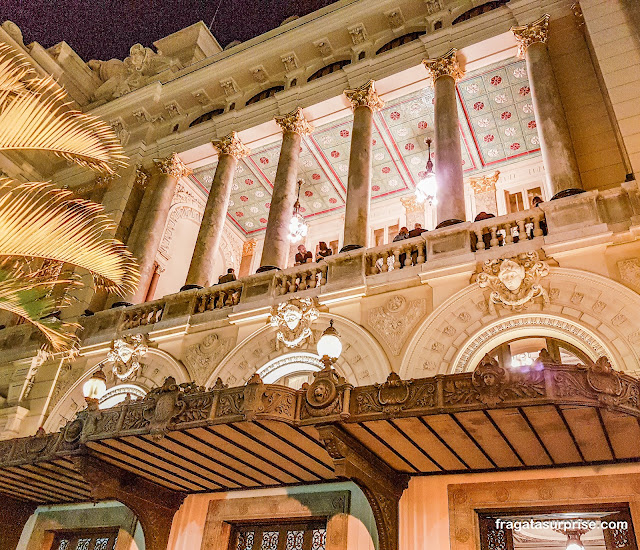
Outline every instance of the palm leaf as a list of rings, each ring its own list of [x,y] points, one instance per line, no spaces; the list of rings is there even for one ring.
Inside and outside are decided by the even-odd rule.
[[[75,199],[70,191],[55,189],[51,184],[39,182],[21,183],[5,178],[0,178],[0,258],[35,258],[68,263],[91,272],[97,285],[121,294],[134,290],[138,279],[138,273],[134,257],[121,242],[110,237],[115,229],[114,224],[104,215],[102,206],[85,200]]]
[[[37,328],[46,339],[45,350],[52,352],[70,351],[77,346],[78,339],[74,331],[78,325],[64,323],[54,317],[47,317],[55,310],[65,304],[58,302],[51,297],[51,289],[56,285],[73,285],[74,281],[57,279],[52,279],[27,273],[20,267],[15,267],[8,268],[6,262],[0,269],[0,309],[14,314]]]
[[[96,117],[72,109],[66,99],[66,92],[50,77],[41,77],[31,68],[23,55],[7,45],[0,45],[0,151],[16,150],[25,151],[33,150],[50,152],[60,157],[95,170],[112,173],[119,167],[125,166],[126,158],[119,140],[111,128],[104,122]]]

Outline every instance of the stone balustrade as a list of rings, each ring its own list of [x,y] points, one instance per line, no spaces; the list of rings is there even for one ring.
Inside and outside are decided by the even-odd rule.
[[[640,226],[640,197],[636,183],[630,182],[621,187],[602,191],[592,191],[540,204],[538,208],[476,222],[467,222],[427,232],[418,237],[370,249],[358,249],[331,256],[318,263],[297,266],[281,271],[268,271],[247,276],[235,281],[200,290],[191,290],[164,297],[160,300],[139,305],[102,311],[90,317],[80,317],[79,322],[83,329],[80,333],[81,345],[96,345],[109,342],[124,331],[153,332],[192,323],[191,316],[201,315],[195,323],[206,322],[207,316],[219,311],[218,316],[266,309],[284,297],[303,292],[316,296],[320,302],[353,292],[361,293],[369,283],[378,285],[389,277],[395,281],[403,278],[428,275],[430,271],[476,262],[498,255],[514,255],[532,248],[559,247],[574,247],[588,237],[602,239],[605,243],[617,232],[627,232],[631,227]],[[28,324],[0,329],[0,360],[9,361],[33,355],[42,342],[40,334]]]
[[[327,283],[327,275],[328,267],[325,261],[314,264],[305,264],[288,269],[278,273],[275,279],[275,295],[284,295],[315,288],[319,288]]]
[[[216,285],[207,289],[200,291],[197,295],[192,313],[195,314],[232,307],[240,303],[243,287],[242,281],[234,281],[233,282]]]

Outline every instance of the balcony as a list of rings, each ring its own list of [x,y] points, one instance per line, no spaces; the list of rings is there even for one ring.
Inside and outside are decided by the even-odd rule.
[[[178,293],[139,305],[106,310],[89,317],[81,317],[81,346],[86,347],[100,346],[123,334],[144,333],[160,336],[182,332],[184,327],[225,320],[234,321],[268,314],[272,305],[291,298],[315,297],[322,306],[367,295],[375,286],[377,292],[384,291],[385,286],[416,285],[455,273],[474,273],[478,264],[499,257],[507,257],[542,249],[547,255],[615,241],[640,234],[640,195],[636,182],[631,182],[610,190],[589,192],[541,204],[538,208],[476,222],[468,222],[427,232],[418,237],[378,247],[351,251],[335,255],[316,263],[246,276],[233,282]],[[37,333],[27,324],[0,330],[0,352],[5,361],[33,355],[40,343]]]

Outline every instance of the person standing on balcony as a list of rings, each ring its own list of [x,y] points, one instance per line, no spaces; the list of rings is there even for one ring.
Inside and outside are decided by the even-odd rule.
[[[327,257],[331,255],[332,255],[332,249],[327,246],[326,242],[322,241],[320,241],[318,247],[319,245],[319,249],[316,255],[316,261],[318,262]]]
[[[306,250],[305,246],[301,244],[298,247],[298,252],[295,256],[295,264],[296,266],[312,262],[313,256],[311,252]]]
[[[415,223],[414,228],[408,234],[408,238],[413,238],[419,236],[428,230],[423,229],[420,223]],[[417,265],[418,252],[418,248],[416,246],[411,252],[412,261],[412,265]]]
[[[227,273],[224,275],[219,276],[218,284],[220,284],[234,281],[236,280],[236,276],[233,268],[228,268]]]
[[[400,231],[396,237],[394,237],[393,242],[398,242],[409,238],[409,232],[408,228],[403,226]],[[399,257],[400,268],[404,267],[404,265],[406,258],[406,253],[402,252]]]

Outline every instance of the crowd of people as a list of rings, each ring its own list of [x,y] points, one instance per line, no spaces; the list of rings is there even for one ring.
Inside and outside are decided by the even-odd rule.
[[[298,247],[298,252],[295,256],[295,266],[301,265],[305,263],[313,263],[313,256],[312,252],[307,250],[305,246],[301,244]],[[324,241],[320,241],[318,245],[318,249],[315,261],[318,262],[332,255],[333,251]]]

